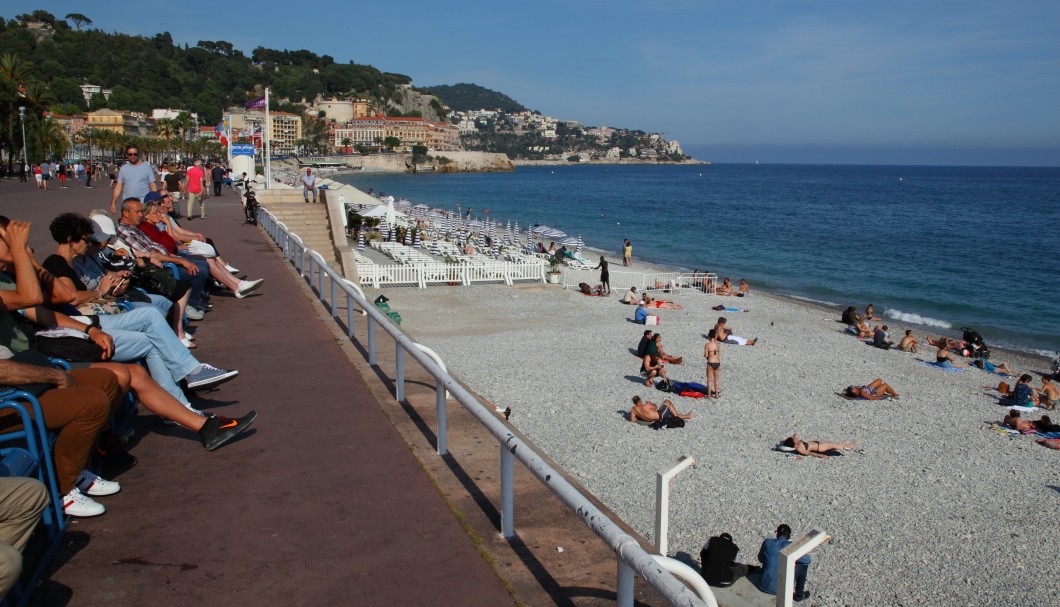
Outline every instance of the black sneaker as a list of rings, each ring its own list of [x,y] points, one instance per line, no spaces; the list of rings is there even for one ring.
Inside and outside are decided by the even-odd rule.
[[[233,419],[219,416],[208,419],[199,431],[203,446],[209,451],[217,449],[251,426],[256,418],[256,412],[252,411],[241,418]]]

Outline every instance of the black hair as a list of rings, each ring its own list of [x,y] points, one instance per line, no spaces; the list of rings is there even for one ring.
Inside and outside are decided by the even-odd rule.
[[[49,229],[53,239],[57,244],[67,244],[72,242],[76,242],[87,236],[91,236],[94,232],[94,228],[92,222],[82,215],[75,213],[64,213],[55,217],[49,225]]]
[[[777,536],[779,537],[783,536],[784,537],[790,538],[791,534],[791,528],[786,524],[780,524],[777,529]]]
[[[787,437],[783,442],[783,444],[787,447],[795,448],[795,442],[793,437]]]

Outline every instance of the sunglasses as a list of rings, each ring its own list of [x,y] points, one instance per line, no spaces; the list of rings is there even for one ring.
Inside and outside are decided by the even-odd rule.
[[[134,152],[129,152],[131,153],[126,153],[127,157],[138,157],[139,155],[138,153]]]

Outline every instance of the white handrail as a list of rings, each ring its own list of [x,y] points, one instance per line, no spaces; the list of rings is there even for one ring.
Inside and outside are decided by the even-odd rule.
[[[712,590],[701,575],[701,573],[684,563],[675,559],[661,555],[654,555],[654,559],[668,571],[681,579],[690,585],[708,607],[719,607]]]

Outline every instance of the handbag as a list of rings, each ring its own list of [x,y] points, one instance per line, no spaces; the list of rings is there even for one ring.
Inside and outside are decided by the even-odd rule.
[[[38,331],[30,338],[31,348],[49,357],[61,358],[73,362],[101,362],[103,358],[103,349],[92,341],[87,334],[70,329],[62,328]]]
[[[177,281],[166,268],[159,267],[149,263],[145,263],[143,267],[137,268],[133,276],[135,282],[147,292],[163,296],[172,300],[177,290]]]

